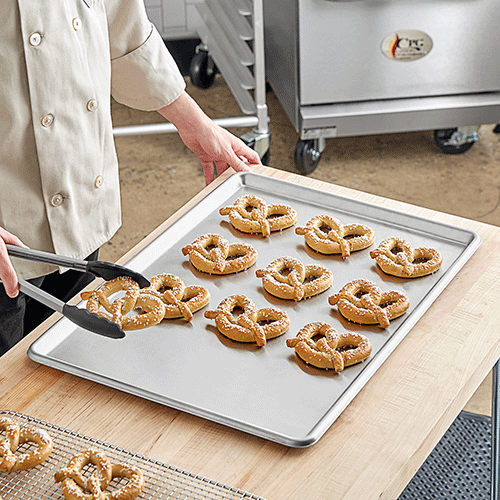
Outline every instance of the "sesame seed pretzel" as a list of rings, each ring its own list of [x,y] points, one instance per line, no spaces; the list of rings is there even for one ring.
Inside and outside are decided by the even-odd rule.
[[[425,247],[414,249],[409,242],[401,238],[390,237],[381,242],[378,248],[370,252],[370,257],[374,259],[379,267],[387,274],[405,278],[414,278],[428,275],[437,271],[443,262],[442,255],[436,249]]]
[[[265,237],[269,236],[271,232],[281,230],[291,226],[297,221],[297,212],[290,206],[283,204],[272,204],[268,205],[264,200],[254,195],[246,195],[237,199],[232,206],[220,208],[219,213],[222,215],[229,215],[229,219],[233,227],[245,233],[260,233]]]
[[[200,271],[211,274],[223,275],[240,272],[250,267],[256,262],[258,254],[252,245],[245,243],[237,243],[229,244],[225,238],[217,234],[205,234],[196,239],[193,243],[182,248],[183,255],[189,255],[189,258],[194,267]]]
[[[199,286],[185,286],[182,280],[176,275],[164,273],[153,277],[150,281],[150,287],[143,289],[142,293],[147,294],[151,294],[161,299],[165,305],[165,310],[164,319],[171,319],[183,317],[187,321],[191,321],[193,317],[193,313],[207,305],[210,299],[210,293],[205,287]]]
[[[349,256],[351,252],[365,249],[373,243],[375,236],[374,231],[366,225],[360,224],[352,224],[344,225],[336,218],[325,215],[319,215],[310,219],[307,223],[305,227],[297,227],[295,230],[296,234],[304,236],[306,244],[314,250],[323,254],[341,254],[344,258]]]
[[[233,340],[240,342],[256,342],[259,347],[264,346],[268,339],[274,338],[283,334],[289,327],[290,321],[286,312],[273,308],[258,309],[253,301],[245,295],[233,295],[224,299],[215,310],[209,310],[205,312],[205,317],[209,319],[215,319],[216,325],[220,333]],[[235,308],[243,308],[243,313],[234,318],[233,312]]]
[[[88,449],[71,458],[67,466],[54,474],[54,480],[62,485],[65,500],[132,500],[140,494],[144,486],[144,477],[140,470],[127,464],[112,464],[108,458],[103,452],[93,449]],[[112,480],[112,478],[123,477],[128,479],[128,483],[113,491],[105,492]],[[86,478],[82,472],[89,463],[95,465],[95,470]]]
[[[296,337],[286,341],[287,346],[295,349],[296,354],[307,363],[322,369],[332,369],[340,373],[344,368],[344,364],[342,356],[336,349],[338,344],[338,335],[336,330],[326,323],[322,322],[312,322],[303,327],[298,333]],[[321,341],[316,342],[313,337],[321,335]]]
[[[266,269],[260,269],[256,271],[256,276],[262,279],[264,289],[271,294],[282,299],[291,299],[298,301],[318,294],[329,288],[333,280],[333,275],[331,271],[324,266],[318,264],[305,266],[297,259],[290,257],[281,257],[270,263]],[[290,271],[285,276],[284,271]]]
[[[52,451],[53,445],[51,437],[45,430],[34,427],[25,427],[21,429],[15,420],[6,416],[0,416],[0,430],[5,431],[5,436],[0,442],[0,472],[11,472],[29,469],[38,465],[47,459]],[[23,453],[13,453],[18,451],[18,447],[25,443],[34,443],[36,446]]]
[[[116,323],[124,330],[132,330],[145,328],[157,324],[162,321],[165,314],[165,306],[161,299],[151,294],[147,294],[140,290],[139,285],[133,280],[127,277],[120,277],[103,283],[100,287],[93,291],[81,292],[81,298],[87,301],[87,309],[91,312]],[[109,297],[118,292],[124,292],[124,297],[110,302]],[[131,316],[125,316],[134,309],[140,309],[142,313]],[[106,311],[100,311],[101,305]]]
[[[0,472],[9,472],[16,463],[16,458],[14,454],[19,444],[20,432],[19,424],[14,420],[6,416],[0,416],[0,431],[5,431],[5,437],[0,440]]]
[[[350,282],[343,287],[338,294],[333,295],[329,299],[330,305],[337,305],[340,313],[347,319],[354,322],[362,324],[380,324],[383,328],[387,328],[391,320],[400,316],[409,308],[409,299],[404,295],[395,291],[384,292],[373,282],[366,280],[359,279]]]

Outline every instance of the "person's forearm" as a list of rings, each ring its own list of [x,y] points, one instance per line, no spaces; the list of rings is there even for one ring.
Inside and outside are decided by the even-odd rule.
[[[174,125],[179,131],[188,129],[195,130],[199,125],[202,122],[209,119],[196,102],[184,91],[177,99],[170,104],[158,110],[158,111],[163,117]]]

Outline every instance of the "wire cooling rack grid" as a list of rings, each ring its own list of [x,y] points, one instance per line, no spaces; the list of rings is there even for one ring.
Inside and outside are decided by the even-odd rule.
[[[51,435],[54,445],[50,457],[42,464],[29,470],[12,473],[0,473],[0,494],[4,500],[37,500],[56,499],[60,500],[64,498],[61,486],[56,483],[53,478],[55,472],[66,466],[71,457],[80,452],[91,447],[104,452],[113,463],[117,462],[128,463],[139,468],[144,475],[145,486],[138,499],[143,500],[155,499],[190,500],[264,500],[254,495],[182,470],[114,446],[25,415],[3,410],[0,414],[15,418],[22,428],[29,425],[43,428]],[[124,484],[126,479],[113,479],[108,488],[111,490]],[[19,446],[19,451],[24,452],[32,446],[28,443]]]

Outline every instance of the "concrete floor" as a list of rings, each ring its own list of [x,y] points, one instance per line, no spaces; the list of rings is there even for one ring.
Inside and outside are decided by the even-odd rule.
[[[494,124],[480,127],[480,141],[463,155],[444,155],[435,144],[432,131],[329,139],[318,166],[310,177],[494,225],[500,225],[500,137],[493,133]],[[112,261],[116,260],[188,201],[204,187],[203,172],[196,157],[184,146],[177,134],[157,134],[115,138],[121,172],[123,226],[101,252],[101,258]],[[271,138],[269,166],[288,171],[295,171],[293,156],[298,135],[274,94],[270,90],[267,94],[267,103],[270,120]],[[188,91],[211,118],[241,116],[239,108],[222,78],[218,76],[213,87],[208,90],[193,88],[188,81]],[[113,124],[117,126],[161,122],[162,118],[155,112],[140,112],[112,102]],[[490,414],[491,375],[480,387],[465,409],[478,413]],[[249,129],[231,129],[239,137]]]

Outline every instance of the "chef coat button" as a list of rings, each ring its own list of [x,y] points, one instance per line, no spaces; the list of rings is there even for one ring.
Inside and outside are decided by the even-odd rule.
[[[50,201],[51,205],[55,207],[60,206],[63,202],[63,197],[60,193],[56,193],[58,194],[53,195]]]
[[[54,116],[53,115],[49,113],[42,118],[41,122],[43,127],[50,127],[52,124],[54,120]]]
[[[96,99],[92,99],[88,101],[87,105],[87,109],[90,111],[95,111],[98,107],[98,102]]]
[[[72,25],[75,31],[76,31],[80,30],[82,26],[82,22],[80,18],[77,17],[72,20]]]
[[[100,188],[102,186],[104,181],[102,176],[100,175],[98,175],[95,180],[94,184],[96,188]]]
[[[32,46],[36,46],[40,45],[41,41],[42,38],[40,33],[36,32],[32,34],[31,34],[29,38],[29,42]]]

